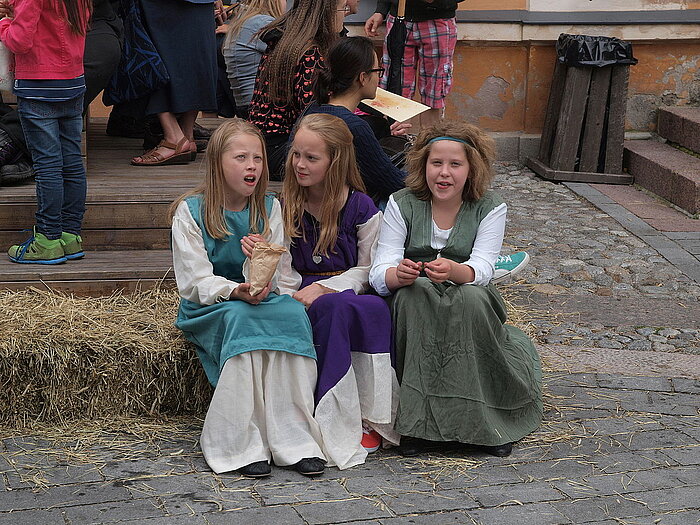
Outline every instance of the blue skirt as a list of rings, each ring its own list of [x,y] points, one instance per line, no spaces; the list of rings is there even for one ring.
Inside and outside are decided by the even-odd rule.
[[[146,113],[150,115],[165,112],[180,113],[193,110],[202,111],[217,111],[216,86],[218,72],[216,59],[217,55],[213,3],[198,4],[183,1],[161,0],[140,0],[143,11],[145,26],[167,69],[171,80],[169,84],[152,93],[149,98]]]

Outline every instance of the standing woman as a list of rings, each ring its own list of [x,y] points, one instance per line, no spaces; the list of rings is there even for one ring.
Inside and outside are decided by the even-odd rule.
[[[261,30],[260,39],[267,44],[267,53],[262,57],[250,106],[249,120],[262,131],[266,144],[271,179],[280,177],[286,153],[286,145],[294,123],[313,98],[313,81],[317,69],[323,66],[323,58],[341,30],[343,18],[346,12],[346,0],[297,0],[293,8],[278,19]]]
[[[217,106],[216,93],[217,72],[214,4],[214,0],[139,0],[148,32],[167,69],[170,79],[169,83],[150,94],[146,109],[146,115],[157,115],[165,137],[154,149],[132,159],[131,164],[139,166],[185,164],[196,157],[196,147],[193,135],[194,124],[199,111],[216,111]]]
[[[32,157],[36,178],[37,209],[34,235],[24,243],[10,247],[8,254],[12,262],[25,263],[54,264],[83,257],[80,233],[85,209],[86,183],[85,171],[80,152],[83,100],[85,88],[83,59],[86,32],[91,12],[90,0],[16,0],[0,2],[0,7],[10,14],[0,21],[0,38],[15,55],[15,83],[13,91],[18,98],[18,110],[27,145]]]

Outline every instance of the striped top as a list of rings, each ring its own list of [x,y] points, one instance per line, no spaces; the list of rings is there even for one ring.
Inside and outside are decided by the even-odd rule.
[[[86,89],[84,75],[79,76],[71,79],[16,79],[14,85],[13,92],[19,98],[38,100],[49,102],[61,102],[70,100],[83,95]]]

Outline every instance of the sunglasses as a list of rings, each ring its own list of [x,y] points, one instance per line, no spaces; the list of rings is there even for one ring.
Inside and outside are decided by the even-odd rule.
[[[379,78],[382,78],[385,72],[385,68],[383,67],[378,67],[380,68],[375,68],[368,70],[368,73],[377,72]]]

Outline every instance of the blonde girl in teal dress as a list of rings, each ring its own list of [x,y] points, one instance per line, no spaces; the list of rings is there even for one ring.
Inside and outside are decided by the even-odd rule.
[[[280,466],[293,466],[304,475],[316,475],[323,472],[325,460],[319,427],[313,417],[316,364],[310,324],[303,305],[290,297],[278,293],[278,272],[260,294],[252,296],[246,280],[248,261],[254,243],[263,239],[284,245],[284,231],[279,201],[266,194],[268,178],[264,141],[256,127],[239,119],[233,119],[220,126],[211,138],[206,153],[205,178],[198,188],[177,200],[173,206],[172,243],[175,275],[181,299],[176,325],[195,346],[207,376],[215,389],[201,435],[201,447],[207,463],[217,473],[237,470],[246,476],[261,477],[271,474],[270,462]],[[290,265],[289,253],[282,257],[281,266]]]
[[[391,195],[385,212],[377,249],[370,274],[370,283],[382,295],[391,295],[392,320],[395,332],[396,370],[400,382],[399,405],[394,429],[401,435],[401,452],[405,455],[414,455],[435,442],[456,442],[475,445],[491,455],[506,456],[512,452],[512,444],[537,428],[542,417],[541,370],[538,355],[532,342],[521,330],[506,324],[506,307],[495,286],[490,283],[503,240],[507,207],[498,195],[488,190],[493,174],[494,143],[477,127],[461,123],[444,123],[421,132],[407,158],[407,188]]]

